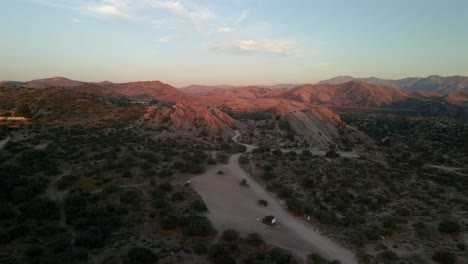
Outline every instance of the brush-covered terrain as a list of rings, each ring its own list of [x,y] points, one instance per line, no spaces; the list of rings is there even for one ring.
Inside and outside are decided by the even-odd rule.
[[[468,150],[468,121],[460,119],[408,117],[376,114],[355,114],[343,116],[343,120],[369,135],[377,143],[359,150],[358,157],[342,157],[333,149],[329,150],[324,157],[317,156],[308,150],[284,150],[262,147],[241,159],[242,165],[270,190],[283,200],[290,211],[300,217],[312,216],[312,225],[354,249],[362,263],[430,263],[434,261],[440,263],[463,263],[467,259],[466,240],[467,233],[466,213],[468,209],[468,162],[466,154]]]

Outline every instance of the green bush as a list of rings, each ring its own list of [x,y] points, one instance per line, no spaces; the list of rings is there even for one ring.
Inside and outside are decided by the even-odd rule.
[[[240,237],[240,236],[239,232],[233,229],[228,229],[224,231],[223,231],[221,239],[224,241],[228,242],[232,242],[237,241]]]
[[[457,234],[460,232],[461,228],[460,224],[456,221],[448,220],[444,220],[440,222],[438,227],[438,231],[442,233],[453,234]]]
[[[185,217],[183,221],[183,227],[182,229],[185,236],[193,237],[200,236],[202,237],[211,235],[215,233],[215,229],[213,227],[211,223],[206,217],[200,216],[192,216],[188,217]]]
[[[243,155],[241,157],[240,155],[239,162],[240,164],[244,164],[244,165],[249,163],[249,158],[247,156]]]
[[[29,218],[40,220],[50,219],[51,220],[55,220],[59,219],[60,215],[59,209],[57,204],[50,200],[37,198],[32,200],[21,206],[21,211]]]
[[[195,200],[197,201],[193,201],[190,205],[190,208],[196,212],[206,212],[208,210],[203,200]]]
[[[25,255],[29,257],[36,257],[42,254],[44,250],[41,247],[34,245],[30,246],[28,246],[25,251]]]
[[[170,215],[162,218],[160,222],[160,225],[163,230],[172,230],[177,228],[179,224],[179,220],[177,216]]]
[[[212,260],[214,264],[234,264],[236,263],[235,259],[231,256],[229,251],[227,250],[223,244],[215,244],[209,249],[208,254],[209,256]]]
[[[203,244],[197,244],[192,246],[192,250],[198,255],[203,255],[207,254],[208,250],[206,246]]]
[[[262,237],[257,233],[251,233],[246,236],[246,242],[250,245],[256,247],[264,244],[264,241]]]
[[[454,253],[446,251],[444,251],[440,250],[442,251],[438,251],[432,256],[432,260],[433,260],[436,262],[444,264],[455,264],[456,262],[456,256]]]
[[[286,200],[286,204],[289,210],[293,213],[297,215],[303,214],[304,210],[304,207],[303,202],[300,201],[300,200],[293,198],[291,198]]]
[[[145,248],[138,247],[134,247],[129,250],[123,262],[125,264],[149,264],[156,263],[158,260],[157,256],[150,250]]]

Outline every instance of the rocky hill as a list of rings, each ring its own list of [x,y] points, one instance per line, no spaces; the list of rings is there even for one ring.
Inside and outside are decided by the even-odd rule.
[[[193,132],[198,134],[201,133],[205,133],[210,136],[220,136],[226,138],[232,137],[234,134],[234,129],[243,127],[243,125],[218,109],[210,107],[198,106],[186,103],[178,103],[172,106],[153,106],[148,108],[146,113],[139,122],[142,126],[158,127],[156,128],[167,127],[176,131]]]
[[[318,82],[319,85],[324,84],[336,85],[345,83],[351,81],[360,81],[371,84],[376,85],[402,89],[407,91],[420,92],[430,92],[434,93],[445,94],[463,91],[468,91],[468,77],[460,76],[455,76],[445,77],[434,75],[423,78],[418,77],[393,80],[385,79],[381,79],[373,77],[369,78],[357,78],[349,76],[340,76]]]
[[[326,107],[317,106],[303,107],[294,106],[285,100],[281,100],[281,102],[276,106],[270,109],[270,111],[280,116],[280,126],[288,132],[289,136],[294,138],[301,139],[312,145],[319,146],[323,148],[327,148],[334,145],[334,143],[339,141],[344,142],[361,143],[370,142],[369,138],[363,133],[341,121],[340,116],[333,111]]]

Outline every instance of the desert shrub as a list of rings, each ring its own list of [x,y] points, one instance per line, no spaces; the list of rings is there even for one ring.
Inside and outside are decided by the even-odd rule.
[[[192,216],[188,217],[184,217],[182,225],[183,225],[182,231],[183,229],[183,234],[190,237],[197,236],[207,236],[211,235],[215,233],[215,231],[211,223],[206,217],[200,216]]]
[[[185,200],[186,197],[185,196],[183,192],[176,192],[172,195],[171,200],[174,201],[181,201]]]
[[[442,233],[453,234],[457,234],[459,233],[461,229],[460,225],[457,221],[449,220],[444,220],[440,222],[438,227],[438,231]]]
[[[32,246],[28,246],[25,250],[25,255],[29,257],[36,257],[42,254],[44,250],[43,249],[43,248],[36,245],[30,245]]]
[[[240,235],[238,231],[233,229],[228,229],[224,231],[223,231],[221,239],[224,241],[228,242],[232,242],[238,240],[240,237]]]
[[[59,219],[60,215],[58,205],[54,202],[50,200],[37,198],[32,200],[21,206],[20,210],[29,218],[39,220],[43,220],[48,219],[55,220]]]
[[[239,162],[241,164],[248,164],[249,162],[249,158],[247,156],[243,155],[241,157],[240,155]]]
[[[165,182],[158,185],[158,190],[159,190],[164,193],[169,192],[170,192],[174,189],[173,188],[170,182]]]
[[[189,172],[192,174],[200,174],[206,171],[206,165],[203,163],[190,163],[189,166]]]
[[[235,259],[231,256],[230,257],[230,253],[228,249],[226,249],[225,245],[219,243],[214,245],[210,248],[208,252],[208,256],[212,259],[213,263],[218,264],[234,264],[236,263]]]
[[[278,176],[273,172],[271,171],[266,171],[262,173],[261,178],[263,180],[268,181],[272,180]]]
[[[340,156],[334,149],[330,149],[325,155],[325,157],[330,158],[339,158]]]
[[[119,198],[122,203],[136,205],[142,200],[142,193],[138,191],[134,190],[130,190],[132,191],[126,191],[121,193]]]
[[[206,212],[207,210],[207,208],[202,199],[194,201],[190,204],[190,208],[196,212]]]
[[[192,246],[192,250],[198,255],[204,255],[208,253],[208,251],[207,247],[203,244],[196,244]]]
[[[365,223],[366,221],[365,217],[357,213],[353,212],[347,212],[345,215],[345,216],[342,221],[344,226],[350,226],[354,225],[361,224]]]
[[[226,164],[227,164],[229,160],[229,156],[227,154],[219,152],[216,157],[216,159],[219,163]]]
[[[326,259],[315,253],[314,253],[310,255],[309,254],[308,258],[312,263],[317,264],[326,264],[329,262]]]
[[[272,154],[276,156],[282,156],[283,154],[283,153],[280,149],[276,149],[272,151]]]
[[[179,220],[177,216],[171,215],[161,218],[160,225],[163,230],[172,230],[177,228],[179,224]]]
[[[255,247],[259,246],[265,243],[262,237],[257,233],[251,233],[247,235],[245,239],[248,244]]]
[[[315,179],[314,179],[311,177],[307,177],[302,181],[302,185],[304,188],[308,188],[311,189],[316,187],[316,183]]]
[[[156,263],[158,260],[157,256],[150,250],[145,248],[138,247],[134,247],[129,250],[123,262],[125,264],[149,264]]]
[[[297,215],[303,214],[304,210],[304,204],[300,200],[293,198],[291,198],[286,200],[286,204],[289,210],[293,213]]]
[[[438,263],[447,264],[455,264],[456,262],[456,256],[454,253],[447,251],[439,250],[441,251],[437,251],[432,257],[432,261],[433,260]]]
[[[395,252],[388,250],[386,250],[381,253],[378,254],[378,257],[382,259],[387,262],[394,263],[398,260],[398,256]]]

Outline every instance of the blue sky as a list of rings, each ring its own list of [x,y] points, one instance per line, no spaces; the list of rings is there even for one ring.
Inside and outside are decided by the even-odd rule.
[[[237,84],[313,83],[320,80],[340,75],[350,75],[358,77],[402,78],[412,76],[445,75],[468,75],[468,1],[462,0],[270,0],[93,0],[10,0],[0,2],[0,80],[28,80],[47,77],[61,76],[84,81],[99,81],[108,80],[116,82],[143,80],[159,80],[177,86],[192,84]]]

